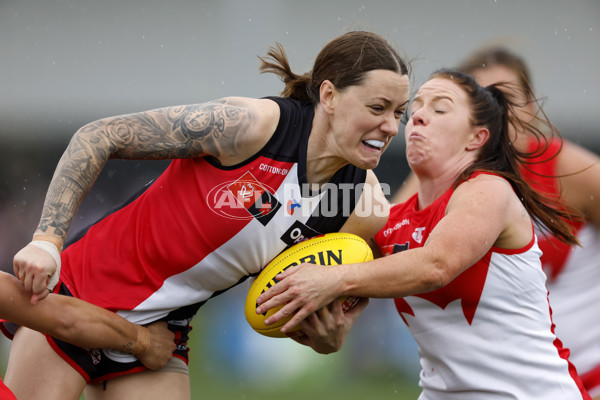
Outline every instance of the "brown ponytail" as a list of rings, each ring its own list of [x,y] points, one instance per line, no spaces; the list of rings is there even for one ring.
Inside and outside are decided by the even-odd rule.
[[[302,75],[296,75],[291,69],[284,48],[280,43],[276,42],[275,47],[270,47],[266,57],[259,57],[261,64],[259,68],[262,73],[273,73],[279,76],[285,84],[285,87],[281,94],[283,97],[294,98],[300,100],[309,100],[314,103],[319,100],[311,97],[310,85],[312,78],[309,72]]]
[[[351,86],[361,84],[366,73],[372,70],[388,70],[396,72],[401,75],[409,75],[408,65],[391,45],[379,35],[370,32],[360,31],[351,31],[332,40],[322,49],[316,58],[312,70],[302,75],[295,74],[291,69],[285,52],[281,43],[276,43],[275,47],[270,47],[266,57],[258,57],[261,61],[260,72],[265,73],[275,73],[286,84],[281,96],[303,100],[310,100],[315,106],[319,101],[319,93],[321,84],[326,80],[331,81],[339,91]]]

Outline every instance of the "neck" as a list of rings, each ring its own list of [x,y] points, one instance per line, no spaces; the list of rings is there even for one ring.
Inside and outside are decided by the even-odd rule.
[[[309,139],[306,163],[306,170],[308,183],[314,183],[320,185],[320,186],[328,182],[333,175],[341,168],[348,164],[347,161],[335,156],[328,151],[324,143],[316,139],[313,140],[313,135],[312,133]]]
[[[419,178],[418,199],[418,209],[420,210],[424,209],[430,205],[453,185],[457,177],[450,179],[450,177],[439,177],[437,178]]]
[[[341,168],[350,163],[334,154],[331,150],[328,140],[331,136],[331,130],[319,112],[316,112],[308,142],[306,161],[306,170],[308,183],[322,185],[326,184],[335,173]]]
[[[419,181],[418,194],[418,209],[421,210],[427,207],[454,185],[455,181],[464,170],[473,163],[473,160],[467,162],[466,160],[461,163],[457,163],[455,167],[450,167],[437,174],[429,174],[425,172],[415,171]]]

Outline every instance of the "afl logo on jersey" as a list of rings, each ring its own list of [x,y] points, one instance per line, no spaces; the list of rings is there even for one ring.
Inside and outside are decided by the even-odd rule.
[[[225,182],[214,187],[207,195],[207,205],[217,214],[229,219],[240,220],[257,219],[261,224],[266,225],[272,218],[281,206],[281,204],[278,200],[273,189],[259,182],[250,172],[246,172],[244,175],[235,181]]]

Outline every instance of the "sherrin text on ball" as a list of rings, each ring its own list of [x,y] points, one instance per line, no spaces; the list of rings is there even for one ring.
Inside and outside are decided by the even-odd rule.
[[[278,311],[281,307],[274,308],[263,314],[256,314],[256,299],[271,287],[277,283],[276,276],[287,269],[305,263],[309,263],[327,266],[365,262],[373,259],[373,254],[367,242],[357,235],[346,233],[327,233],[301,242],[286,249],[271,261],[260,273],[249,289],[245,305],[245,315],[248,322],[255,331],[265,336],[282,338],[289,337],[280,331],[281,327],[292,317],[284,318],[273,324],[267,326],[264,322],[266,318]],[[340,298],[344,312],[350,309],[358,302],[358,298],[350,297]]]

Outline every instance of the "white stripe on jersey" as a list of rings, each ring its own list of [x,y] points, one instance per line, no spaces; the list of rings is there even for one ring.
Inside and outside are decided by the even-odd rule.
[[[301,205],[293,215],[288,215],[284,203],[266,227],[254,218],[237,234],[190,269],[166,279],[161,287],[132,311],[121,310],[117,313],[134,323],[143,324],[165,317],[169,312],[185,305],[193,304],[207,300],[217,291],[229,288],[237,283],[244,276],[259,272],[258,267],[263,267],[287,246],[280,238],[295,221],[306,222],[319,205],[324,193],[319,193],[312,197],[302,198],[297,177],[297,164],[294,165],[274,195],[279,199],[294,199]]]

